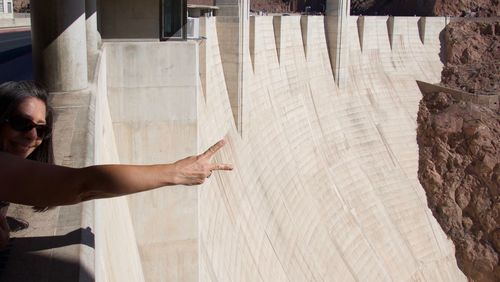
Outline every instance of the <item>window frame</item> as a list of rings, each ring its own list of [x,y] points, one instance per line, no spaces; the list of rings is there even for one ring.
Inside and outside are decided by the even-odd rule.
[[[164,20],[164,11],[165,1],[169,1],[167,0],[161,0],[160,3],[160,22],[159,20],[160,27],[159,32],[160,30],[160,41],[166,41],[170,40],[179,41],[183,41],[187,40],[187,31],[186,27],[187,23],[187,0],[178,0],[176,1],[181,1],[182,15],[182,36],[180,37],[171,37],[165,36],[164,27],[165,27]]]

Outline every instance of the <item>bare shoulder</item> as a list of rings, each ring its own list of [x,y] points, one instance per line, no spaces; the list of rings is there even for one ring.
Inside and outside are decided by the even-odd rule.
[[[0,200],[16,203],[30,205],[41,205],[39,206],[75,203],[75,198],[78,194],[75,184],[75,173],[76,169],[53,165],[43,163],[26,159],[6,153],[0,153]]]

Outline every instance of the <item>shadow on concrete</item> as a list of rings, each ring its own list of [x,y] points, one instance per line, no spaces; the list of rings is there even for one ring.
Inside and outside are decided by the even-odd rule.
[[[26,221],[22,219],[9,216],[7,216],[6,219],[11,232],[17,232],[28,228],[29,227],[29,223]]]
[[[0,270],[0,281],[4,282],[35,281],[49,281],[53,282],[74,281],[76,277],[80,277],[80,281],[94,281],[94,278],[91,272],[87,270],[77,262],[56,258],[46,255],[33,253],[31,254],[27,254],[23,257],[23,261],[26,262],[23,266],[16,267],[14,273],[12,267],[10,267],[6,270],[2,268]]]
[[[79,18],[83,15],[87,15],[86,18],[96,12],[96,4],[86,3],[92,1],[71,1],[49,0],[45,0],[43,1],[31,1],[32,16],[32,20],[33,42],[36,42],[41,50],[45,49]]]
[[[81,228],[77,229],[64,235],[56,236],[32,237],[12,238],[12,246],[15,250],[15,253],[25,253],[56,248],[77,244],[82,244],[92,248],[94,248],[94,235],[89,227],[85,229]]]
[[[97,7],[96,0],[90,1],[92,0],[85,0],[85,9],[86,19],[87,19],[92,16],[92,15],[96,13],[97,9]]]
[[[51,251],[39,252],[71,245],[82,244],[94,249],[94,235],[90,228],[80,228],[64,235],[56,236],[33,237],[13,238],[6,249],[0,252],[0,281],[74,281],[76,277],[80,277],[80,281],[93,281],[93,274],[86,269],[77,261],[63,259],[62,256],[55,256]]]

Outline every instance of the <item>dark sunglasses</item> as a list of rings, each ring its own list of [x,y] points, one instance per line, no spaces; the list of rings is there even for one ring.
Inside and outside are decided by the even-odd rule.
[[[15,116],[5,119],[5,122],[9,123],[10,127],[15,130],[19,132],[26,132],[31,131],[35,127],[38,138],[42,139],[46,139],[50,137],[51,132],[51,128],[47,125],[43,124],[37,124],[26,118],[18,116]]]

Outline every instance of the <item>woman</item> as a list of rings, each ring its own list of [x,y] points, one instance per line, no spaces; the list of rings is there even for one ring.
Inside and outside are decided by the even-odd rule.
[[[100,165],[81,168],[71,168],[53,165],[52,140],[52,112],[47,102],[48,94],[44,88],[34,82],[24,82],[7,82],[0,86],[0,201],[36,206],[41,207],[73,204],[92,199],[120,196],[135,193],[169,185],[195,185],[202,184],[214,170],[232,170],[232,165],[211,163],[209,159],[225,144],[222,139],[201,155],[188,157],[171,164],[149,165]],[[5,215],[0,212],[0,247],[8,242],[8,230],[6,226]]]
[[[54,163],[52,144],[52,121],[53,123],[52,111],[47,102],[48,94],[41,86],[28,81],[22,82],[9,82],[5,83],[0,86],[0,130],[4,128],[3,133],[0,131],[0,151],[7,152],[25,158],[50,164]],[[26,112],[26,107],[32,104],[39,107],[40,118],[44,124],[37,125],[36,132],[40,134],[40,139],[35,136],[25,135],[19,133],[26,132],[32,125],[32,121],[20,114]],[[8,123],[12,127],[19,130],[8,130],[9,127],[1,127],[3,123]],[[43,207],[33,207],[37,211],[43,211],[48,208]],[[32,145],[24,148],[18,144],[28,144],[32,142]],[[0,206],[7,206],[6,202],[0,202]],[[9,142],[17,139],[15,143]],[[35,139],[30,141],[30,137]]]

